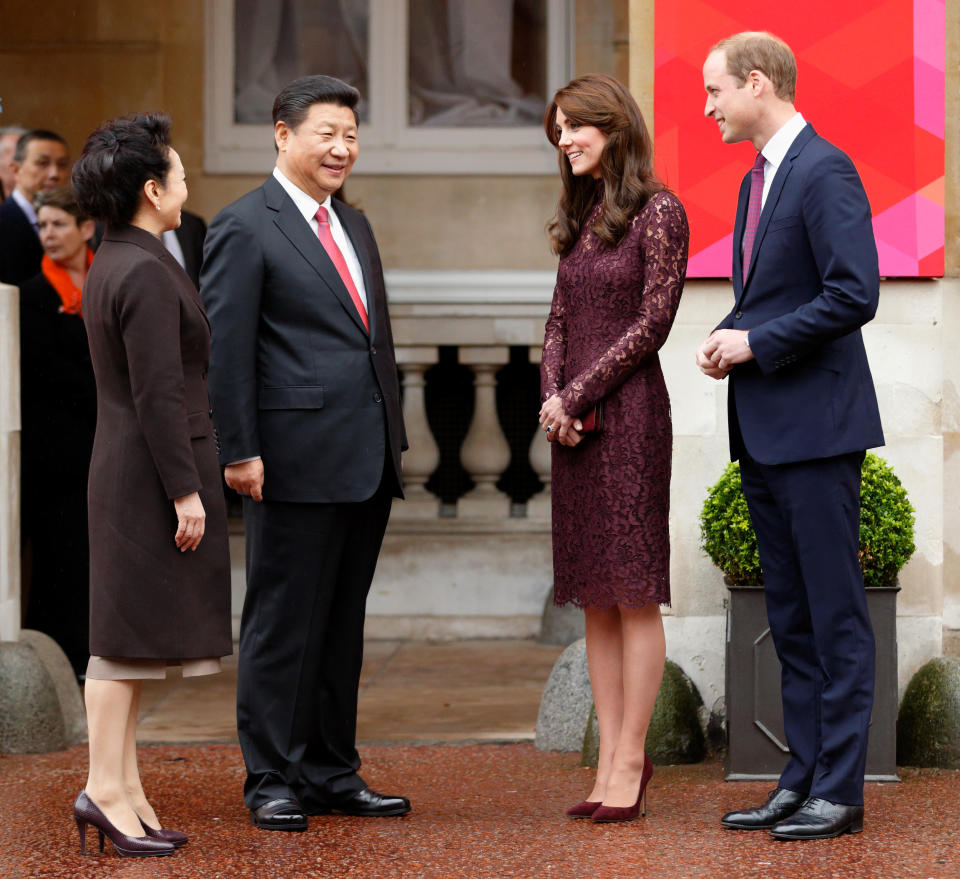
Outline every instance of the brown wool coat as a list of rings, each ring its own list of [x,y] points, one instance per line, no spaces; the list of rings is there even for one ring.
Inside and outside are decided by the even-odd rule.
[[[195,287],[158,238],[136,227],[109,228],[94,260],[84,288],[82,305],[98,392],[98,414],[89,481],[90,585],[90,653],[105,657],[178,659],[223,656],[231,653],[230,572],[224,500],[206,384],[210,342],[209,326]],[[177,525],[173,499],[199,490],[206,514],[205,534],[196,552],[181,553],[173,543]]]

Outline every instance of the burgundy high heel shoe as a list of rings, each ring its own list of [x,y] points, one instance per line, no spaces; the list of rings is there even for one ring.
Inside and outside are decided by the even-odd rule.
[[[134,837],[125,835],[115,828],[99,808],[87,795],[85,791],[81,791],[74,804],[74,816],[80,836],[81,855],[85,855],[86,828],[89,823],[97,828],[99,837],[99,851],[103,852],[105,835],[109,839],[120,856],[131,857],[144,857],[172,855],[175,851],[175,847],[172,843],[149,837]]]
[[[646,804],[645,795],[647,785],[653,774],[653,764],[645,753],[644,764],[636,803],[632,806],[626,807],[610,807],[602,805],[593,812],[592,819],[595,823],[607,823],[632,820],[646,813]]]
[[[176,848],[178,848],[186,844],[189,840],[188,836],[182,832],[165,828],[155,829],[148,825],[140,818],[140,822],[148,837],[170,843]]]
[[[585,800],[567,809],[565,814],[572,818],[579,819],[590,818],[594,813],[603,803],[599,801],[593,801]]]

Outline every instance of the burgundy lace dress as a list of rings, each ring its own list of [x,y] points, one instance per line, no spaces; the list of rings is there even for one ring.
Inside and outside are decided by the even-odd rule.
[[[575,448],[552,443],[552,506],[555,603],[608,608],[619,605],[635,608],[653,602],[669,604],[669,499],[672,447],[670,404],[657,353],[665,341],[677,311],[685,277],[689,231],[683,206],[671,192],[658,192],[633,219],[628,233],[616,249],[602,243],[589,228],[601,211],[600,198],[574,248],[560,260],[552,306],[546,325],[541,372],[542,399],[559,392],[565,413],[575,417],[586,413],[601,399],[605,403],[603,432],[587,435]]]

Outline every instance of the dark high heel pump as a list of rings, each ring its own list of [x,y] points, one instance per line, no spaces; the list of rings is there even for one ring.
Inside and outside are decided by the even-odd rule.
[[[594,813],[603,803],[599,801],[593,801],[585,800],[567,809],[565,814],[569,817],[577,819],[591,818]]]
[[[105,835],[109,839],[120,856],[131,857],[144,857],[172,855],[175,851],[174,844],[147,836],[141,837],[127,836],[116,829],[99,808],[87,795],[85,791],[81,791],[76,799],[73,811],[80,837],[81,854],[85,856],[86,828],[89,823],[98,829],[99,849],[103,853]]]
[[[646,800],[645,796],[647,785],[653,774],[653,764],[645,753],[640,785],[636,802],[633,806],[623,807],[610,807],[602,805],[592,813],[592,820],[596,823],[607,823],[632,820],[646,813]]]
[[[140,822],[145,831],[146,835],[151,838],[160,840],[171,843],[176,849],[186,844],[189,840],[187,835],[179,831],[165,828],[155,829],[146,824],[141,817]]]

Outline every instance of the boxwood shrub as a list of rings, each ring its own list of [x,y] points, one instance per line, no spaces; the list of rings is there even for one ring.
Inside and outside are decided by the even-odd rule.
[[[914,510],[900,481],[885,460],[868,451],[862,468],[859,557],[866,587],[894,586],[899,571],[914,553]],[[701,547],[734,586],[760,586],[763,582],[755,536],[742,489],[738,462],[731,462],[720,478],[710,489],[700,515]]]

